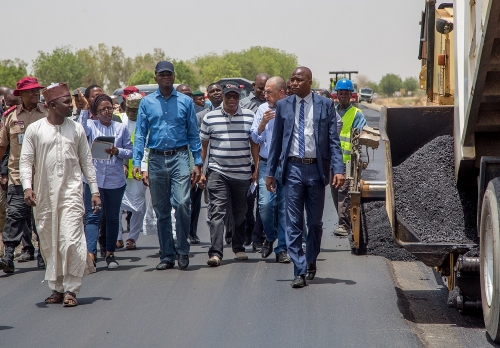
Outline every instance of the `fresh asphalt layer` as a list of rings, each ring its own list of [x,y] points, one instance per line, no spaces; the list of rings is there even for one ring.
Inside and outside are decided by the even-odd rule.
[[[20,264],[16,262],[16,275],[0,275],[0,347],[7,347],[222,347],[299,347],[421,347],[422,343],[408,324],[398,306],[398,297],[389,264],[384,258],[376,256],[356,256],[351,254],[347,239],[333,236],[332,232],[337,224],[337,218],[328,186],[324,215],[324,231],[316,278],[303,289],[292,289],[289,284],[293,276],[293,264],[276,264],[273,253],[269,259],[261,259],[260,254],[249,253],[249,261],[236,261],[230,248],[226,248],[221,267],[211,268],[206,265],[209,235],[205,221],[206,207],[202,208],[198,232],[203,244],[191,246],[190,265],[187,270],[172,269],[164,271],[155,271],[158,261],[158,241],[156,236],[140,236],[137,251],[116,251],[116,258],[120,265],[119,269],[107,270],[103,260],[98,261],[98,272],[84,277],[81,291],[78,296],[79,306],[72,308],[63,308],[61,304],[47,305],[43,301],[51,292],[43,281],[44,272],[37,269],[35,262]],[[370,172],[371,180],[384,180],[383,162]],[[383,152],[376,151],[375,162],[383,161]],[[378,113],[371,110],[374,124]]]

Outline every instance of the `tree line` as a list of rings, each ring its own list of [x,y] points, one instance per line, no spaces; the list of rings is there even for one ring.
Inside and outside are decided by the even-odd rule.
[[[91,46],[83,49],[75,49],[70,46],[57,47],[51,52],[39,51],[32,65],[33,69],[32,73],[44,86],[53,82],[66,81],[71,89],[94,84],[102,86],[106,91],[111,92],[122,86],[154,83],[154,69],[157,62],[163,60],[173,61],[176,73],[176,83],[186,83],[196,89],[200,86],[205,86],[224,77],[242,77],[252,81],[258,73],[265,72],[272,76],[288,76],[298,65],[297,56],[275,48],[257,46],[237,52],[225,52],[221,54],[211,53],[188,60],[180,60],[167,56],[161,48],[155,48],[152,53],[139,54],[134,57],[127,57],[120,46],[111,46],[101,43],[95,47]],[[0,84],[13,87],[20,78],[27,75],[27,63],[19,59],[0,61]]]
[[[392,96],[394,92],[399,91],[403,89],[407,92],[415,92],[419,86],[417,78],[413,77],[408,77],[403,80],[400,76],[395,74],[390,73],[385,75],[384,75],[378,83],[371,81],[364,75],[359,75],[355,78],[358,85],[358,88],[367,87],[371,88],[375,93],[383,94],[387,96]]]

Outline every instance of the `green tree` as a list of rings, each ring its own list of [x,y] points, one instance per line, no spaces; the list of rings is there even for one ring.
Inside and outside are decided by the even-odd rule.
[[[48,85],[54,82],[66,82],[71,90],[80,87],[82,84],[82,78],[87,72],[86,66],[79,59],[69,46],[64,46],[62,47],[58,47],[51,53],[40,51],[39,50],[37,58],[33,61],[33,68],[34,74],[38,79],[42,85]]]
[[[409,91],[413,92],[417,90],[419,86],[419,84],[417,78],[413,77],[408,77],[403,81],[402,85],[404,89],[408,92]]]
[[[78,50],[76,53],[80,62],[86,66],[87,70],[82,80],[85,85],[97,84],[107,91],[111,92],[125,84],[134,72],[132,61],[126,58],[121,47],[115,46],[109,47],[101,42],[97,47],[91,46],[85,49]]]
[[[281,76],[286,79],[290,76],[291,72],[298,66],[297,57],[284,51],[268,47],[254,46],[249,49],[238,52],[224,52],[221,56],[214,53],[199,57],[196,57],[193,61],[194,65],[200,69],[201,83],[206,85],[221,78],[228,77],[242,77],[252,81],[258,73],[266,73],[272,76]]]
[[[172,62],[174,66],[175,72],[175,83],[183,84],[188,84],[192,89],[194,91],[198,89],[200,85],[199,79],[190,65],[190,63],[179,60],[173,60]]]
[[[127,85],[132,86],[144,84],[154,84],[155,82],[154,78],[155,76],[154,71],[150,70],[147,70],[141,69],[137,71],[127,80]]]
[[[27,75],[27,71],[26,69],[27,63],[18,59],[13,60],[4,60],[0,61],[0,83],[4,86],[11,88],[15,88],[18,81],[23,77]]]
[[[378,83],[373,82],[369,82],[368,85],[368,87],[372,89],[374,93],[379,93],[380,91],[380,87],[376,84]]]
[[[394,92],[400,90],[402,86],[402,81],[400,77],[400,76],[393,74],[387,74],[382,77],[382,78],[379,84],[381,91],[388,96],[392,96]]]

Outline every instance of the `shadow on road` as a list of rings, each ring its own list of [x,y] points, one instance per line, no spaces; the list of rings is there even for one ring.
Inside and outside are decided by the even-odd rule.
[[[307,285],[329,284],[334,284],[343,283],[347,285],[353,285],[357,284],[355,281],[342,279],[330,278],[322,278],[316,277],[312,280],[307,281]],[[284,282],[290,282],[291,278],[289,279],[278,279],[275,281]]]
[[[39,268],[35,266],[36,267],[24,268],[17,268],[15,269],[15,273],[11,274],[7,274],[3,273],[0,275],[0,279],[3,278],[5,278],[16,275],[17,274],[21,274],[34,271],[44,271],[43,269],[39,269]]]
[[[81,305],[85,305],[92,304],[97,301],[101,300],[105,301],[109,301],[113,299],[106,297],[86,297],[84,298],[77,298],[79,307]],[[44,302],[35,303],[38,308],[49,308],[49,305]],[[63,305],[61,304],[57,304],[61,306]],[[1,331],[1,326],[0,329]],[[6,327],[9,328],[11,327]]]
[[[14,327],[10,326],[0,326],[0,331],[5,330],[11,329]]]
[[[121,265],[117,268],[113,269],[109,269],[105,266],[99,267],[97,269],[98,272],[108,271],[113,272],[118,271],[125,271],[130,270],[136,268],[145,267],[148,265]]]

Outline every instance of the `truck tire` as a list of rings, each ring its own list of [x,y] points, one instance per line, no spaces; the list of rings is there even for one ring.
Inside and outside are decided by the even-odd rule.
[[[495,342],[500,342],[500,239],[500,223],[499,219],[500,211],[500,178],[495,178],[489,182],[483,200],[480,222],[480,274],[481,298],[484,320],[487,332]]]

